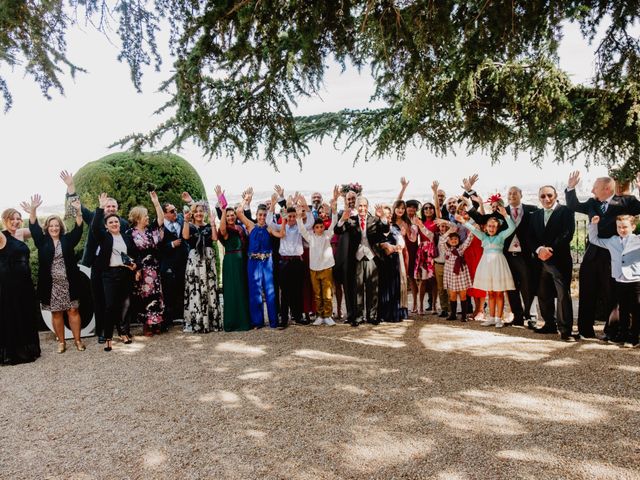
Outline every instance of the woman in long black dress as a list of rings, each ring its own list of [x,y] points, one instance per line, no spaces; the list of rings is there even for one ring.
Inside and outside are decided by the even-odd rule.
[[[29,228],[35,244],[38,249],[38,257],[39,261],[37,293],[43,310],[51,311],[53,328],[58,340],[57,353],[64,353],[66,349],[64,321],[64,312],[68,315],[69,323],[77,350],[84,351],[85,347],[80,337],[81,327],[81,319],[79,311],[79,292],[80,273],[75,256],[74,249],[81,239],[83,231],[83,221],[80,202],[76,200],[73,204],[76,214],[75,228],[67,234],[62,219],[56,215],[52,215],[47,218],[43,229],[38,222],[36,210],[42,203],[38,194],[32,197],[31,204],[24,203],[23,207],[30,215]]]
[[[31,362],[37,359],[41,354],[37,327],[38,323],[39,311],[30,271],[29,262],[30,251],[27,245],[15,236],[24,234],[20,212],[14,209],[7,209],[2,214],[2,220],[6,229],[0,233],[0,364],[14,364]]]

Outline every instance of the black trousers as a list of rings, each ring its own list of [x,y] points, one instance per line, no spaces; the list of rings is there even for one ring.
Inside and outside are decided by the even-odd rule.
[[[102,270],[98,269],[95,265],[91,269],[90,284],[91,282],[91,291],[93,300],[95,324],[95,334],[100,337],[104,337],[104,325],[105,305],[104,290],[102,278]]]
[[[555,265],[548,262],[542,262],[539,287],[538,292],[538,299],[542,316],[545,323],[545,328],[550,328],[557,327],[562,334],[571,334],[573,323],[573,315],[572,302],[570,293],[571,271],[563,272]],[[555,304],[554,297],[557,297],[557,309]]]
[[[184,319],[184,301],[185,279],[185,274],[184,270],[180,272],[169,269],[161,274],[161,280],[165,306],[164,323],[166,327],[170,326],[174,320]]]
[[[640,325],[640,282],[622,283],[624,282],[616,282],[615,287],[616,296],[619,306],[619,317],[617,334],[615,340],[637,344],[639,339]]]
[[[304,263],[301,257],[281,257],[279,261],[279,277],[281,293],[280,306],[281,321],[285,322],[289,319],[289,313],[293,321],[298,321],[302,319],[303,301]]]
[[[516,289],[507,291],[510,306],[514,316],[514,320],[531,319],[531,306],[535,297],[534,280],[534,262],[521,253],[514,255],[510,253],[505,253],[506,257],[514,282]]]
[[[616,307],[615,294],[615,281],[611,276],[611,258],[608,250],[589,244],[579,271],[579,297],[578,320],[578,330],[581,335],[592,337],[594,333],[594,325],[598,301],[604,305],[605,317],[599,320],[606,321],[605,332],[610,336],[615,336],[608,321],[610,313]]]
[[[104,317],[104,338],[111,339],[113,335],[113,328],[116,327],[119,335],[130,335],[129,318],[126,314],[129,297],[131,293],[133,284],[133,273],[128,269],[124,267],[108,267],[102,274],[105,304]]]

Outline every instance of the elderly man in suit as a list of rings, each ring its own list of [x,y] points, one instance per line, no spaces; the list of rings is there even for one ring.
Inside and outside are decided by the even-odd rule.
[[[572,261],[570,245],[575,229],[574,213],[568,207],[558,204],[556,188],[548,185],[539,188],[539,199],[543,208],[531,213],[531,223],[529,231],[529,241],[530,247],[537,257],[541,271],[538,290],[538,299],[542,316],[545,323],[543,327],[533,330],[538,333],[556,333],[560,330],[561,339],[565,341],[575,341],[572,331],[573,323],[573,313],[570,286],[572,274]],[[557,296],[557,310],[554,300]]]
[[[162,206],[164,214],[163,238],[159,246],[161,254],[160,271],[166,311],[161,329],[165,332],[173,322],[182,322],[184,317],[184,306],[185,272],[189,249],[188,244],[182,237],[182,230],[184,219],[182,213],[178,213],[176,207],[170,203],[166,203]]]
[[[611,276],[611,257],[607,249],[590,243],[587,247],[581,264],[579,276],[579,295],[578,332],[585,338],[595,338],[594,326],[596,311],[596,306],[599,300],[605,305],[605,333],[604,340],[616,339],[617,335],[615,327],[609,324],[610,313],[615,307],[614,291],[615,283]],[[640,202],[636,197],[629,195],[615,195],[615,181],[609,177],[601,177],[595,180],[592,190],[593,197],[584,202],[578,200],[575,189],[580,180],[580,173],[576,171],[570,174],[565,194],[567,207],[574,211],[588,215],[591,220],[596,215],[600,217],[598,228],[598,237],[603,238],[609,238],[616,234],[616,216],[625,214],[634,215],[640,214]]]
[[[349,323],[355,327],[365,320],[370,323],[375,324],[380,323],[377,317],[378,305],[378,270],[377,265],[380,260],[378,244],[384,241],[384,234],[389,233],[390,227],[385,217],[383,208],[379,205],[375,205],[375,216],[370,214],[368,201],[365,197],[359,196],[356,201],[357,215],[351,215],[350,209],[346,209],[334,229],[335,234],[345,234],[348,238],[348,251],[346,261],[347,282],[346,286],[350,296],[355,299],[355,304],[349,312]]]

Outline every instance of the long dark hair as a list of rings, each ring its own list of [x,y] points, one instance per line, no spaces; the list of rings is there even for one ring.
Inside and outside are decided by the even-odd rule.
[[[437,218],[435,206],[433,203],[429,202],[425,202],[422,206],[419,217],[423,222],[427,220],[434,220]],[[430,206],[431,206],[433,209],[433,217],[428,219],[427,218],[425,212],[424,214],[425,207]]]
[[[398,217],[395,212],[395,210],[400,206],[404,206],[405,210],[404,214],[400,217],[407,225],[410,225],[410,221],[408,215],[406,211],[406,205],[405,201],[401,200],[397,200],[393,203],[392,212],[392,223],[396,225]]]

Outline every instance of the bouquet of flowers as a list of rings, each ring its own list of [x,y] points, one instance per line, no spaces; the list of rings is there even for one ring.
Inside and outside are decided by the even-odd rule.
[[[354,183],[342,184],[340,188],[340,192],[344,195],[345,195],[350,191],[354,191],[357,195],[361,194],[363,189],[361,185],[358,182]]]

